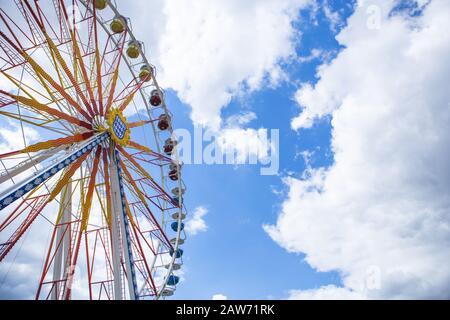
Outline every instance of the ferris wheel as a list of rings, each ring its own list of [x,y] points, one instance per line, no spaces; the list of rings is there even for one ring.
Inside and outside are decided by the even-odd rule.
[[[155,69],[146,58],[144,44],[133,35],[131,21],[119,13],[114,0],[14,0],[0,6],[0,126],[17,130],[17,134],[0,146],[0,263],[9,262],[8,276],[14,273],[14,262],[33,227],[48,231],[48,247],[38,243],[34,247],[44,249],[34,254],[41,257],[42,267],[36,287],[35,299],[158,299],[173,295],[180,279],[180,269],[183,263],[184,222],[187,213],[182,199],[186,189],[181,176],[181,164],[177,157],[177,139],[173,136],[172,115],[165,104],[164,95],[155,78]]]

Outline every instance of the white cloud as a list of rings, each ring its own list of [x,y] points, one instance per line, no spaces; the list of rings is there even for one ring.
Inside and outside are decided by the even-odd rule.
[[[323,11],[330,24],[330,29],[334,32],[336,32],[338,27],[342,24],[342,20],[340,15],[338,11],[333,11],[328,1],[326,1],[323,5]]]
[[[38,141],[40,137],[38,132],[34,129],[28,126],[23,126],[23,131],[19,124],[15,122],[9,121],[5,124],[4,122],[0,128],[0,154],[13,151],[25,147],[25,143],[28,145],[37,141]]]
[[[199,206],[193,211],[192,216],[186,223],[186,225],[185,230],[191,235],[195,235],[199,233],[199,232],[203,232],[207,230],[207,226],[206,223],[203,218],[208,212],[208,211],[205,207],[201,206]]]
[[[142,27],[133,30],[147,44],[149,57],[159,68],[158,78],[163,86],[173,88],[184,102],[192,106],[192,119],[197,123],[218,129],[221,123],[220,110],[229,103],[232,98],[244,91],[256,90],[265,85],[274,85],[285,77],[279,63],[295,55],[295,39],[298,35],[291,24],[297,17],[300,8],[307,4],[310,0],[251,0],[247,1],[231,0],[226,1],[212,0],[196,0],[192,1],[171,0],[162,2],[157,0],[151,8],[147,1],[133,1],[119,9],[131,17],[134,25]]]
[[[333,298],[337,297],[386,298],[450,298],[450,270],[447,265],[450,258],[450,109],[448,83],[450,71],[450,41],[448,16],[450,2],[443,0],[432,1],[424,10],[422,17],[411,18],[402,12],[387,18],[394,1],[366,1],[359,6],[337,38],[345,48],[334,61],[321,67],[318,72],[320,79],[316,86],[305,85],[296,96],[303,109],[301,115],[293,120],[292,126],[297,129],[310,127],[316,118],[332,115],[332,146],[335,163],[328,169],[310,169],[303,179],[286,178],[290,190],[275,226],[264,226],[274,240],[291,252],[304,252],[308,263],[319,271],[337,270],[342,276],[343,288],[329,286],[313,290],[291,292],[291,298]],[[376,3],[382,14],[378,29],[368,28],[367,7]]]
[[[226,296],[222,294],[215,294],[212,296],[212,300],[227,300],[227,296]]]
[[[257,118],[256,114],[253,112],[241,112],[243,113],[236,114],[231,116],[226,119],[226,127],[230,128],[237,127],[241,127],[241,126],[249,124],[249,123]]]
[[[264,161],[268,156],[273,147],[268,138],[268,131],[264,128],[255,129],[251,128],[242,128],[257,118],[256,114],[253,112],[242,112],[226,118],[224,127],[217,132],[217,140],[218,146],[223,154],[229,155],[234,154],[234,164],[255,163],[257,160]]]
[[[307,56],[298,57],[298,61],[303,62],[303,63],[310,62],[317,59],[321,58],[324,53],[324,51],[319,49],[312,49],[310,54]]]
[[[258,129],[246,128],[247,129],[235,128],[231,128],[227,129],[222,129],[217,137],[218,145],[224,154],[232,154],[234,151],[235,157],[235,164],[242,164],[254,162],[257,160],[263,160],[267,158],[272,147],[270,142],[268,139],[268,134],[267,129],[262,128]]]
[[[346,288],[337,287],[333,285],[328,285],[317,289],[305,290],[291,290],[289,294],[289,299],[294,300],[354,300],[361,299],[361,296],[357,293],[350,290]]]
[[[10,121],[2,121],[0,124],[0,154],[3,154],[21,149],[33,143],[39,142],[40,137],[39,133],[31,127],[25,125],[22,127],[17,123]],[[5,168],[12,168],[26,159],[26,154],[9,158],[0,159],[1,164],[0,173],[2,174],[6,174]],[[14,177],[15,183],[16,183],[30,176],[31,173],[37,169],[35,168],[31,168],[24,171]],[[8,180],[0,185],[0,192],[2,192],[12,185],[14,181]]]

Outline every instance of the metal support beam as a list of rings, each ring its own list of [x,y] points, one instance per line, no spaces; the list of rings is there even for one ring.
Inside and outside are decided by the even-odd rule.
[[[114,289],[114,296],[115,300],[123,300],[122,289],[122,281],[121,258],[120,233],[119,222],[117,217],[121,215],[117,212],[122,209],[118,201],[120,198],[120,190],[118,185],[117,176],[117,172],[118,170],[116,161],[112,159],[109,163],[111,164],[109,169],[110,173],[111,197],[111,218],[112,222],[111,227],[112,228],[111,233],[113,269]]]
[[[42,169],[21,182],[12,186],[0,195],[0,210],[2,210],[9,205],[26,194],[40,185],[53,176],[58,172],[71,164],[87,152],[91,151],[96,146],[108,138],[108,133],[105,132],[90,139],[85,143],[81,145],[75,150],[69,153],[68,155],[57,161],[50,166]]]
[[[8,169],[0,175],[0,184],[1,184],[11,179],[29,169],[34,166],[40,165],[40,163],[53,156],[57,153],[63,150],[65,146],[60,146],[53,149],[45,150],[34,156],[18,164],[13,167]]]
[[[128,219],[125,206],[123,186],[120,173],[118,153],[116,152],[114,148],[111,148],[111,158],[110,165],[111,183],[112,227],[113,258],[114,280],[114,285],[115,299],[119,300],[124,299],[122,292],[121,261],[120,253],[123,252],[127,277],[127,281],[129,294],[131,300],[135,300],[138,299],[137,287],[134,267],[130,237],[128,227]],[[122,252],[120,249],[120,244],[123,250]]]
[[[72,211],[72,181],[69,181],[62,191],[61,194],[61,200],[60,204],[62,212],[61,219],[57,226],[56,244],[57,248],[53,270],[53,279],[54,285],[51,297],[52,300],[57,300],[65,295],[64,289],[65,285],[60,279],[64,279],[67,272],[68,264],[70,261],[70,255],[71,227],[70,223]],[[60,276],[63,271],[63,277]]]

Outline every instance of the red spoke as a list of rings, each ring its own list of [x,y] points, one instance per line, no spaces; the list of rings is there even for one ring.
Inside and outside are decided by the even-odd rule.
[[[112,82],[107,101],[106,106],[105,114],[108,114],[112,104],[117,83],[119,76],[119,70],[120,64],[122,57],[122,53],[124,48],[126,36],[126,32],[124,32],[121,38],[119,49],[117,55],[116,61]]]

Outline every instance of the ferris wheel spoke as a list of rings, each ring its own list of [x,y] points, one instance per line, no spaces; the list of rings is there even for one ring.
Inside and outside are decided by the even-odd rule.
[[[111,223],[112,219],[111,214],[111,196],[110,177],[109,170],[108,155],[108,151],[105,149],[103,149],[103,153],[102,157],[103,163],[104,178],[105,184],[106,209],[107,213],[107,223],[109,228],[111,229]]]
[[[51,99],[46,96],[34,88],[33,88],[22,81],[2,70],[0,70],[0,73],[6,78],[16,87],[22,91],[26,93],[27,96],[32,97],[34,96],[29,92],[32,90],[33,94],[37,95],[51,103],[55,101]]]
[[[15,185],[4,191],[0,196],[0,210],[2,210],[9,205],[38,186],[53,176],[58,172],[69,165],[104,141],[108,136],[105,134],[100,134],[86,144],[80,146],[74,151],[70,153],[66,156],[53,164],[47,168],[42,169],[37,173],[26,179],[22,182]]]
[[[91,174],[91,177],[89,181],[88,190],[86,195],[84,201],[82,216],[82,230],[85,231],[87,227],[89,219],[90,211],[91,210],[93,194],[95,185],[97,172],[98,172],[100,156],[102,149],[101,145],[99,146],[98,146],[95,154],[93,166]]]
[[[0,226],[0,231],[4,229],[20,216],[28,212],[22,222],[12,233],[6,242],[0,244],[0,261],[2,261],[32,224],[38,216],[42,214],[44,210],[54,197],[54,194],[58,194],[60,191],[60,183],[58,182],[52,187],[50,191],[43,194],[37,194],[39,190],[43,188],[44,183],[39,184],[27,194],[25,198],[12,212]]]
[[[121,163],[121,167],[127,179],[127,181],[131,186],[130,191],[134,191],[144,207],[146,208],[147,216],[147,217],[155,226],[162,236],[167,245],[170,247],[172,246],[164,231],[163,230],[155,217],[152,212],[149,206],[143,193],[137,185],[127,168],[123,163]]]
[[[135,128],[143,126],[152,122],[151,120],[143,120],[139,121],[128,123],[128,128]]]
[[[142,278],[142,283],[139,297],[151,296],[155,296],[158,294],[155,280],[153,276],[154,268],[154,263],[159,255],[161,255],[160,249],[162,244],[167,248],[167,252],[173,249],[164,238],[164,233],[149,219],[150,224],[151,226],[149,230],[143,231],[140,226],[138,216],[135,209],[133,209],[134,215],[130,208],[130,204],[127,199],[127,204],[126,208],[129,216],[135,216],[131,225],[133,233],[132,240],[134,254],[135,258],[134,260],[136,269],[138,270]],[[135,200],[132,204],[134,208],[137,206],[141,207],[138,211],[145,216],[147,216],[145,212],[141,210],[144,205],[140,200]],[[148,263],[145,252],[146,250],[150,250],[153,256],[152,262]],[[143,294],[146,290],[151,294]],[[131,191],[132,194],[136,195]]]
[[[16,21],[9,16],[1,7],[0,9],[0,18],[9,31],[13,34],[11,25],[12,26],[20,33],[23,38],[28,40],[31,44],[36,45],[37,45],[36,41],[33,38],[31,32],[30,34],[26,32],[19,27]],[[17,38],[18,37],[15,37],[17,42],[19,42]],[[17,1],[16,4],[17,6]]]
[[[62,134],[67,135],[67,130],[70,130],[65,124],[59,122],[60,121],[42,113],[35,109],[31,108],[27,106],[26,110],[32,112],[35,116],[30,115],[28,116],[18,110],[18,113],[0,111],[0,113],[11,118],[31,124],[37,126],[54,131],[58,132],[57,128],[52,128],[45,125],[48,123],[53,122],[57,122],[61,124],[66,130]],[[1,74],[5,76],[10,82],[16,86],[19,90],[24,92],[29,98],[33,100],[37,100],[27,89],[40,96],[47,100],[49,105],[54,101],[43,95],[35,89],[21,83],[21,81],[8,74],[2,70],[0,70]],[[0,95],[0,108],[6,107],[16,103],[16,100],[7,95]],[[41,121],[43,122],[36,122]]]
[[[118,41],[119,45],[119,47],[116,54],[115,60],[116,60],[114,65],[113,66],[114,70],[111,82],[111,84],[110,88],[106,105],[105,114],[108,114],[113,102],[115,90],[116,90],[117,82],[119,78],[119,72],[120,64],[122,59],[122,55],[125,44],[126,37],[127,31],[125,31],[121,36],[121,40]]]
[[[38,112],[44,112],[58,119],[63,119],[72,124],[91,130],[92,129],[92,125],[86,121],[80,120],[74,117],[60,111],[52,108],[47,105],[41,103],[34,99],[28,98],[22,96],[16,95],[0,90],[0,94],[8,97],[13,99],[19,103],[29,107],[34,110]],[[2,107],[0,104],[0,108]],[[9,101],[8,104],[9,106]]]
[[[140,81],[136,83],[136,84],[131,90],[131,91],[123,100],[118,108],[120,111],[124,111],[127,107],[134,99],[134,97],[136,93],[142,86],[145,82],[145,80],[140,80]]]
[[[23,91],[27,96],[33,100],[37,100],[33,96],[27,89],[28,89],[46,100],[48,105],[55,103],[61,112],[61,106],[62,98],[56,97],[54,93],[50,89],[47,85],[42,77],[38,74],[37,74],[25,64],[25,62],[15,60],[17,66],[23,64],[24,66],[24,70],[39,83],[43,86],[51,98],[49,98],[41,93],[35,89],[23,83],[19,80],[10,75],[9,76],[5,70],[0,70],[3,75],[13,84],[19,89],[17,90]],[[4,97],[0,97],[0,108],[5,107],[14,103],[15,101]],[[42,115],[39,111],[37,113],[35,109],[30,108],[26,110]],[[0,38],[0,47],[3,43]],[[70,109],[65,109],[67,110],[72,113]],[[70,128],[66,128],[67,130],[71,130]]]
[[[50,126],[49,124],[55,123],[61,124],[59,120],[44,117],[40,118],[26,115],[22,113],[11,112],[1,111],[0,109],[0,115],[11,119],[12,120],[16,120],[23,123],[29,124],[33,126],[39,127],[59,134],[64,136],[70,134],[71,132],[67,130],[64,126]]]
[[[100,55],[99,44],[97,25],[97,10],[94,4],[94,1],[92,1],[93,10],[93,26],[94,38],[93,38],[95,46],[95,56],[96,78],[97,92],[99,107],[99,111],[100,115],[103,115],[103,91],[102,76],[101,65],[102,67]]]
[[[45,297],[46,299],[51,298],[55,300],[62,299],[66,299],[69,290],[72,284],[75,269],[73,265],[75,258],[78,254],[77,247],[77,239],[79,239],[81,233],[81,215],[82,207],[78,206],[78,209],[73,215],[72,210],[72,200],[73,194],[78,186],[80,190],[84,190],[84,178],[82,173],[80,178],[69,181],[64,186],[64,190],[61,194],[61,198],[57,220],[54,226],[51,240],[47,252],[46,258],[43,267],[38,289],[36,295],[36,299],[39,299],[44,288],[50,285],[52,286]],[[46,280],[48,274],[53,266],[53,276],[52,280]],[[71,186],[75,181],[75,187]]]
[[[119,146],[117,146],[118,149],[136,169],[137,172],[144,177],[150,181],[154,189],[158,190],[160,192],[162,196],[166,196],[166,199],[170,202],[171,198],[164,189],[164,188],[160,186],[144,168],[136,161],[134,157],[129,154],[126,150]],[[154,154],[151,150],[145,147],[143,147],[149,150],[152,154]]]
[[[28,1],[16,0],[15,2],[22,16],[26,21],[33,39],[31,42],[31,49],[41,47],[44,51],[55,69],[62,88],[69,88],[67,77],[60,71],[60,67],[56,61],[55,55],[49,47],[45,37],[41,31],[44,24],[44,20],[48,23],[48,21],[39,8],[39,3],[35,2],[38,11],[39,19],[35,14]],[[52,101],[61,101],[61,99],[55,97],[56,92],[52,92],[40,75],[32,73],[28,68],[25,68],[27,72],[41,84],[52,98]],[[17,38],[11,28],[7,25],[12,35],[16,40],[20,48],[25,51],[24,47]],[[63,35],[58,36],[52,27],[51,29],[54,32],[56,39],[63,43]],[[61,25],[60,29],[63,34],[64,29]],[[71,109],[67,110],[72,113]],[[21,30],[19,27],[15,28]],[[44,16],[44,19],[41,17]]]
[[[54,80],[34,59],[25,51],[21,49],[16,45],[12,41],[7,35],[0,31],[0,36],[30,65],[36,74],[44,79],[58,92],[66,99],[69,104],[73,107],[88,121],[92,120],[92,117],[67,93],[65,89]],[[45,87],[46,85],[44,82],[43,84]],[[81,88],[80,93],[81,95]]]
[[[67,76],[75,89],[77,95],[82,101],[85,107],[89,114],[88,116],[82,113],[89,121],[95,114],[91,107],[78,82],[68,67],[66,63],[58,49],[52,40],[45,31],[43,31],[46,38],[48,44],[51,50]],[[79,49],[76,44],[76,40],[73,41],[75,49],[75,54],[78,61],[81,66],[82,74],[85,81],[87,77],[81,55],[78,51]],[[87,83],[85,82],[85,83],[87,87]]]
[[[6,112],[0,110],[0,116],[3,116],[12,119],[44,129],[58,134],[64,136],[70,135],[72,133],[63,126],[63,127],[50,126],[51,123],[56,123],[60,124],[60,121],[55,119],[40,118],[27,116],[20,113]]]
[[[70,244],[70,239],[72,228],[69,215],[71,210],[70,196],[71,191],[69,185],[62,194],[58,216],[64,216],[64,220],[62,223],[56,222],[54,226],[49,247],[47,253],[42,271],[38,288],[36,295],[37,300],[40,296],[41,290],[46,283],[45,278],[53,263],[53,271],[54,279],[61,279],[61,265],[63,260],[64,264],[63,274],[65,275],[70,267],[68,269],[68,263],[70,259],[70,254],[69,250]],[[52,283],[52,287],[49,291],[47,298],[47,300],[51,294],[54,299],[59,298],[61,290],[64,293],[64,288],[65,280]],[[63,258],[63,254],[66,256]]]
[[[138,176],[138,177],[134,179],[135,183],[138,184],[138,188],[141,192],[145,199],[150,203],[154,205],[157,209],[162,211],[174,208],[176,206],[173,199],[164,192],[162,192],[157,188],[160,186],[156,186],[153,182],[144,176],[141,175],[139,171],[132,168]],[[165,206],[161,204],[164,202]]]
[[[98,113],[97,104],[95,99],[86,67],[80,48],[78,43],[80,38],[76,27],[77,22],[73,21],[72,24],[69,20],[68,14],[65,6],[64,1],[59,1],[60,6],[61,6],[66,26],[69,31],[75,59],[74,64],[78,62],[84,82],[84,84],[89,95],[90,103],[87,101],[87,97],[82,93],[77,81],[72,82],[75,87],[77,92],[80,96],[84,104],[92,117]],[[58,56],[60,55],[58,50],[53,43],[52,48]],[[68,76],[72,79],[72,77],[69,70]],[[87,19],[92,19],[90,18],[84,18]],[[61,61],[64,63],[64,60]]]
[[[145,245],[146,249],[150,250],[154,257],[159,254],[159,246],[164,242],[158,234],[159,234],[159,231],[152,222],[150,218],[148,220],[145,207],[140,200],[134,198],[132,203],[128,203],[128,209],[135,218],[134,219],[135,223],[134,224],[135,231],[142,240]],[[145,228],[142,228],[140,218],[141,216],[146,219],[142,220],[147,224],[151,224]],[[155,244],[155,238],[158,239]]]
[[[149,180],[154,181],[153,177],[131,156],[125,149],[119,146],[117,146],[118,150],[125,156],[125,158],[135,166],[138,172]]]
[[[73,163],[61,178],[60,178],[55,187],[50,194],[50,201],[54,199],[69,182],[70,184],[70,180],[74,174],[77,169],[79,169],[88,156],[90,155],[91,151],[89,151],[82,156]],[[56,220],[58,223],[60,219],[60,216],[58,216]]]
[[[126,178],[126,182],[131,185],[131,188],[129,188],[130,192],[134,193],[135,196],[139,199],[141,203],[146,209],[146,217],[154,223],[157,224],[156,220],[151,211],[151,210],[147,204],[146,200],[142,191],[140,190],[135,181],[132,177],[126,166],[122,166],[122,169],[125,174]]]
[[[167,163],[171,163],[172,161],[172,159],[171,158],[154,151],[147,147],[140,144],[136,142],[131,140],[128,144],[128,147],[141,151],[146,154],[156,157],[158,159]]]
[[[75,55],[79,63],[82,75],[84,79],[84,83],[86,87],[93,109],[93,113],[96,115],[99,111],[97,107],[97,103],[91,86],[91,81],[88,75],[87,71],[79,45],[79,41],[81,42],[79,34],[75,22],[71,24],[68,20],[67,10],[65,6],[64,1],[59,1],[64,13],[64,17],[68,28],[70,32],[71,36],[72,43]],[[93,17],[84,17],[83,19],[89,20],[94,18]],[[93,23],[96,24],[96,22],[94,19]]]
[[[81,134],[77,134],[72,136],[50,140],[45,141],[30,145],[23,149],[10,152],[2,154],[0,154],[0,159],[6,157],[16,155],[22,153],[32,153],[60,146],[74,143],[82,141],[93,136],[93,131]]]

